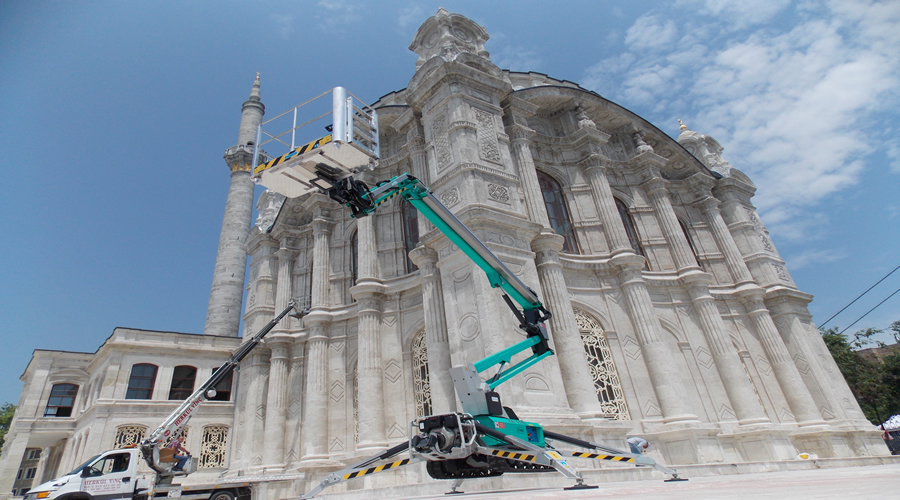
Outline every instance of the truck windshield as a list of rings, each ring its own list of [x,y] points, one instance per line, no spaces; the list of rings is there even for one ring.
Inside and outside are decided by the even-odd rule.
[[[100,455],[95,455],[77,467],[72,471],[66,474],[67,475],[71,475],[75,474],[80,473],[83,468],[97,459]]]

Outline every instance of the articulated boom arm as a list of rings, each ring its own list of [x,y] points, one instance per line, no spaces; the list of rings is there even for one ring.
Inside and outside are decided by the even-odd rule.
[[[239,364],[288,313],[295,308],[295,303],[292,299],[287,308],[271,321],[251,339],[243,344],[233,352],[231,357],[215,370],[211,377],[205,382],[175,410],[163,421],[161,425],[142,441],[140,445],[142,456],[152,469],[161,474],[168,473],[171,464],[167,465],[160,462],[159,457],[159,448],[169,438],[180,434],[200,404],[216,396],[215,386],[236,369]],[[302,316],[306,312],[299,312],[298,316]]]
[[[551,313],[544,308],[534,291],[526,285],[508,269],[506,265],[415,177],[404,174],[378,184],[374,189],[369,189],[365,184],[350,177],[331,181],[332,188],[327,191],[331,198],[349,207],[354,218],[364,217],[375,211],[378,207],[398,195],[410,203],[444,234],[476,264],[485,272],[492,286],[500,288],[506,293],[504,299],[519,321],[528,339],[473,364],[477,372],[481,372],[495,365],[500,365],[500,370],[487,384],[492,389],[544,358],[553,354],[548,343],[549,338],[543,322],[551,318]],[[502,371],[504,367],[511,363],[512,356],[530,348],[533,355]],[[518,309],[512,301],[516,302],[522,309]]]

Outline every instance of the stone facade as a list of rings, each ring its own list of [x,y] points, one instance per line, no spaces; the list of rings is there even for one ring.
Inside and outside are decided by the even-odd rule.
[[[195,380],[205,381],[241,342],[239,338],[210,336],[116,328],[107,341],[93,354],[43,350],[36,350],[22,377],[25,386],[0,459],[0,491],[7,495],[14,488],[19,492],[65,473],[92,456],[106,450],[137,443],[146,433],[154,429],[187,398],[172,390],[177,385],[179,367],[195,368]],[[233,423],[234,403],[227,400],[209,402],[201,407],[187,427],[186,447],[204,462],[197,474],[199,480],[213,480],[224,471],[227,461],[219,448],[226,446]],[[33,448],[40,450],[40,460],[32,482],[15,481],[21,462]],[[134,392],[136,365],[154,367],[143,392]],[[67,385],[75,387],[75,391],[60,399],[54,396],[58,389]],[[142,464],[142,470],[149,474],[151,470]]]
[[[748,177],[722,159],[720,144],[686,128],[675,141],[644,119],[582,87],[541,74],[507,72],[494,65],[484,47],[488,32],[467,18],[441,10],[421,26],[409,48],[419,56],[408,88],[384,96],[377,102],[382,156],[376,169],[363,175],[370,184],[407,172],[418,177],[537,294],[554,316],[549,325],[555,354],[500,387],[500,394],[522,419],[540,422],[551,430],[622,448],[627,435],[641,435],[653,443],[652,458],[670,465],[793,460],[801,450],[825,457],[856,457],[888,454],[878,432],[866,421],[819,335],[806,306],[813,298],[797,289],[750,200],[756,189]],[[243,335],[252,335],[295,297],[311,308],[304,320],[285,319],[242,364],[234,403],[215,404],[190,425],[195,429],[214,421],[231,425],[227,475],[307,472],[306,479],[266,486],[269,497],[297,495],[317,483],[327,471],[408,439],[409,422],[422,414],[455,411],[458,407],[448,368],[483,358],[522,339],[513,315],[479,269],[439,231],[395,199],[367,218],[351,219],[349,211],[319,193],[285,201],[277,220],[272,214],[282,201],[267,191],[258,202],[261,229],[251,228],[244,247],[251,259]],[[72,369],[73,383],[82,384],[94,416],[40,443],[13,433],[5,453],[21,456],[27,446],[57,449],[65,469],[82,446],[88,453],[108,448],[110,431],[94,431],[79,442],[82,426],[157,423],[172,402],[120,403],[128,365],[160,346],[139,336],[119,355],[110,341],[96,355],[58,354]],[[26,374],[25,409],[16,426],[40,426],[53,357],[37,352]],[[424,466],[366,477],[352,488],[427,481]],[[230,344],[218,336],[199,339],[210,362]],[[167,346],[165,366],[176,366],[182,353]],[[156,334],[175,343],[179,334]]]

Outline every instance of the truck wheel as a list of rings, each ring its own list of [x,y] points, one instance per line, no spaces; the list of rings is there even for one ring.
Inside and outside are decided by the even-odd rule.
[[[236,497],[234,493],[228,490],[222,490],[224,491],[213,492],[209,498],[209,500],[235,500]]]

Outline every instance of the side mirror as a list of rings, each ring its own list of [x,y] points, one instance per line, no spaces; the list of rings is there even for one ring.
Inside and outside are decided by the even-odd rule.
[[[89,477],[90,477],[90,467],[84,467],[81,472],[80,476],[84,478]]]

